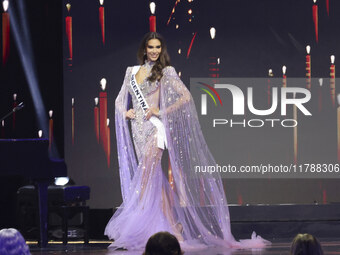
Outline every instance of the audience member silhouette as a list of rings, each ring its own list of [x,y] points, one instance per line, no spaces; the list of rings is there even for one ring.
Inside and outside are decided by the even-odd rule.
[[[13,228],[8,228],[10,229],[4,229],[0,230],[0,254],[3,255],[31,255],[29,248],[25,241],[25,240],[19,231]]]
[[[150,237],[147,242],[143,255],[182,255],[183,253],[181,250],[180,245],[176,237],[168,232],[158,232]]]
[[[320,242],[313,235],[309,234],[305,233],[307,234],[297,234],[293,240],[292,242],[291,249],[291,255],[323,255],[323,251]]]

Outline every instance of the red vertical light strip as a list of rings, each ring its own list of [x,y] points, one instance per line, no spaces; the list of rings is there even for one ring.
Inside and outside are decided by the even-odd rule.
[[[149,18],[150,33],[151,32],[156,32],[156,17],[155,15],[151,15]]]
[[[72,98],[72,127],[71,125],[72,131],[71,129],[72,135],[72,145],[74,145],[75,135],[75,113],[74,104],[73,104],[74,102]]]
[[[107,161],[108,167],[110,167],[110,128],[108,124],[107,126],[107,147],[106,151]]]
[[[71,61],[73,57],[72,38],[72,18],[71,16],[67,16],[66,19],[66,34],[68,39],[69,49],[69,57]]]
[[[327,14],[329,17],[329,0],[326,0],[326,6]]]
[[[107,151],[107,93],[105,92],[100,92],[99,97],[99,114],[100,132],[100,140],[106,155]]]
[[[243,204],[243,198],[241,194],[238,194],[238,204],[241,205]]]
[[[313,10],[313,19],[315,30],[316,41],[318,44],[318,8],[317,4],[314,4],[312,8]]]
[[[9,13],[5,12],[3,13],[2,14],[2,54],[2,63],[4,66],[7,62],[9,54],[10,44],[10,26]]]
[[[330,69],[330,91],[331,99],[333,107],[335,107],[335,65],[333,64],[331,64]]]
[[[6,121],[2,120],[1,125],[1,138],[5,139],[3,138],[5,138],[5,122]]]
[[[104,8],[102,5],[100,8],[99,6],[99,20],[101,28],[102,40],[102,41],[105,46],[105,23]]]
[[[308,55],[306,55],[306,85],[307,89],[311,89],[311,57],[308,53]]]
[[[283,75],[283,87],[286,87],[287,85],[287,76],[285,75]]]
[[[335,65],[333,64],[331,64],[330,71],[330,77],[333,79],[335,79]]]
[[[195,32],[195,34],[193,36],[190,44],[187,52],[187,60],[189,58],[193,43],[197,34],[197,32]]]

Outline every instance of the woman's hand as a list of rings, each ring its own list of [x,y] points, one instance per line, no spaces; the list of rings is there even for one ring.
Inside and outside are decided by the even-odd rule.
[[[134,119],[135,118],[135,114],[134,109],[130,108],[132,109],[130,109],[126,112],[126,116],[124,116],[128,119]]]
[[[148,121],[150,119],[152,115],[154,115],[158,117],[159,117],[159,108],[153,107],[151,107],[147,109],[145,117]]]

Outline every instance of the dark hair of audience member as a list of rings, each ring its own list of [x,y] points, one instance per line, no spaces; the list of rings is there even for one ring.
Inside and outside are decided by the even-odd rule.
[[[29,248],[25,241],[25,240],[19,231],[13,228],[8,228],[10,229],[4,229],[0,230],[0,254],[3,255],[31,255]]]
[[[323,255],[323,251],[320,242],[313,235],[309,234],[300,234],[296,235],[292,242],[291,249],[291,255]]]
[[[150,237],[146,245],[144,254],[142,255],[182,255],[183,253],[181,250],[180,245],[176,237],[168,232],[158,232]]]

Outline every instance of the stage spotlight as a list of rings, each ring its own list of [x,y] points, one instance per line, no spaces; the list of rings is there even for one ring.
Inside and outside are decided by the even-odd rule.
[[[35,111],[36,113],[40,128],[42,129],[44,137],[48,132],[48,122],[44,105],[39,87],[36,69],[31,38],[30,33],[28,26],[29,22],[26,16],[26,9],[24,5],[24,1],[18,1],[18,5],[19,15],[13,7],[9,6],[9,12],[11,16],[11,20],[13,36],[18,49],[20,58],[30,91],[34,104]]]

